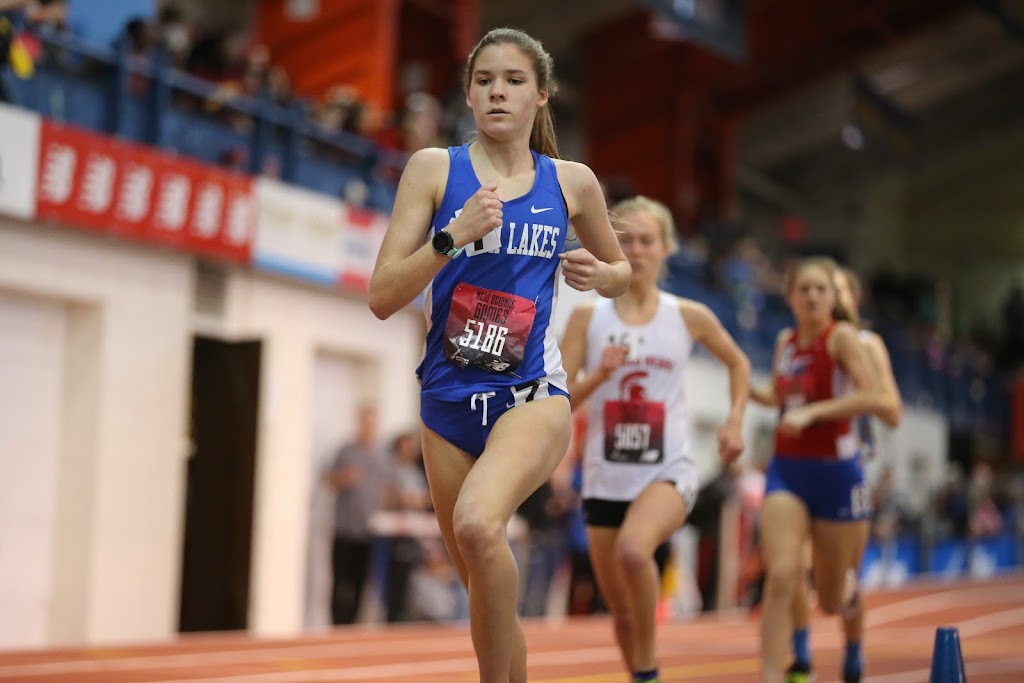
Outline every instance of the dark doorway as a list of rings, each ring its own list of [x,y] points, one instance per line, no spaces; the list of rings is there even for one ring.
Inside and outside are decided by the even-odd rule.
[[[179,629],[183,632],[198,631],[241,630],[247,627],[256,442],[258,414],[261,343],[257,341],[233,342],[198,337],[194,339],[193,354],[191,429],[194,451],[188,463]]]

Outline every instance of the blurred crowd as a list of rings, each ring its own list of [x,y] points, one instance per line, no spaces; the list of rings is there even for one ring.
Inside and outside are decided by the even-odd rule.
[[[303,98],[293,91],[287,69],[273,63],[268,46],[253,39],[248,30],[198,26],[186,22],[183,13],[173,5],[164,5],[152,22],[134,19],[126,25],[124,33],[133,55],[152,59],[161,46],[167,49],[172,67],[218,86],[213,95],[202,103],[207,111],[217,111],[224,105],[240,98],[261,99],[287,109],[294,108],[323,135],[352,134],[373,141],[379,149],[408,154],[427,146],[446,146],[466,124],[436,96],[420,90],[400,93],[400,104],[394,112],[383,112],[371,102],[362,99],[357,89],[347,82],[331,85],[320,98]],[[246,115],[226,108],[223,115],[240,132],[247,132],[252,122]],[[237,158],[225,158],[225,164],[237,162]]]
[[[399,103],[394,112],[386,112],[362,98],[356,88],[346,82],[332,85],[318,98],[303,97],[294,92],[288,70],[273,62],[268,46],[254,39],[249,29],[221,26],[204,26],[188,20],[185,12],[174,3],[162,3],[152,18],[135,17],[126,22],[113,44],[93,47],[118,49],[139,65],[163,61],[172,68],[210,87],[202,98],[184,89],[174,92],[174,105],[203,114],[241,134],[250,133],[254,119],[247,113],[257,101],[295,112],[325,140],[316,151],[344,162],[343,146],[330,142],[339,136],[352,135],[372,141],[380,151],[408,154],[427,146],[446,146],[453,140],[461,140],[473,124],[457,92],[446,100],[416,88],[398,93]],[[109,69],[109,65],[60,48],[44,38],[76,39],[67,18],[67,0],[0,0],[6,30],[0,24],[0,59],[13,54],[13,73],[23,78],[30,78],[35,67],[45,63],[82,76]],[[248,146],[239,145],[225,152],[219,160],[225,166],[247,171]],[[136,72],[129,78],[129,87],[135,97],[146,94],[152,82],[145,74]],[[280,165],[270,162],[263,172],[275,176]],[[6,88],[0,91],[0,101],[12,100]]]
[[[416,430],[401,432],[386,445],[377,438],[375,409],[362,408],[358,437],[342,447],[323,480],[337,495],[333,567],[332,620],[336,625],[376,620],[392,622],[461,620],[468,617],[466,595],[436,529]],[[1024,472],[1002,472],[994,461],[979,456],[969,473],[952,463],[940,486],[928,487],[927,458],[919,453],[909,462],[911,485],[897,486],[891,463],[877,463],[871,489],[873,512],[870,538],[881,558],[865,581],[869,586],[902,584],[914,573],[941,573],[948,568],[927,565],[934,549],[944,542],[961,542],[969,555],[962,559],[963,571],[988,577],[997,569],[976,563],[968,552],[984,540],[1004,537],[1024,551]],[[757,515],[763,495],[765,458],[749,457],[739,465],[722,469],[704,485],[686,527],[657,552],[663,587],[661,618],[684,617],[718,608],[724,595],[732,606],[755,608],[759,603],[761,574],[756,529]],[[607,611],[591,571],[579,499],[580,477],[577,439],[550,480],[522,504],[509,537],[521,566],[519,612],[524,617],[598,614]],[[721,544],[735,542],[739,567],[736,587],[721,586]],[[896,544],[908,542],[915,548],[921,563],[913,568],[894,562]],[[729,506],[738,511],[738,526],[730,530],[725,512]]]

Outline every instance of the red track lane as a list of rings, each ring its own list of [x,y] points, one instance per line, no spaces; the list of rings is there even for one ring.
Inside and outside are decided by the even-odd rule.
[[[475,681],[476,664],[466,626],[413,625],[389,627],[351,627],[295,639],[259,639],[236,633],[188,636],[163,644],[0,652],[0,680],[27,683],[317,683],[329,682],[454,683]],[[927,682],[936,627],[947,625],[958,627],[970,683],[1024,682],[1024,575],[1016,574],[985,582],[920,583],[905,589],[869,593],[865,683],[912,683]],[[690,621],[667,624],[659,628],[659,649],[663,681],[719,683],[757,680],[757,619],[747,615],[706,616]],[[621,671],[609,621],[604,617],[526,622],[531,683],[622,683],[627,679]],[[813,623],[812,643],[819,683],[837,682],[842,646],[838,623],[820,616]]]

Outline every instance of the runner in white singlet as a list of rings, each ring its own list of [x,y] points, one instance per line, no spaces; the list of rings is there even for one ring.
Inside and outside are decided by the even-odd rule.
[[[683,374],[694,343],[701,343],[729,368],[730,415],[718,433],[720,456],[729,463],[743,452],[742,421],[749,390],[749,361],[707,306],[662,292],[657,284],[675,244],[673,220],[666,206],[639,196],[611,208],[620,243],[633,271],[629,290],[617,299],[589,302],[572,311],[562,344],[563,365],[568,377],[572,406],[588,405],[587,434],[584,446],[583,493],[590,556],[601,592],[613,616],[615,633],[625,666],[636,682],[659,681],[655,646],[655,615],[660,584],[653,551],[683,525],[697,495],[697,471],[690,451]]]

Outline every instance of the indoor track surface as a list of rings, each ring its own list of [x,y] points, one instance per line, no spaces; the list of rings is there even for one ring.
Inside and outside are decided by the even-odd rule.
[[[467,628],[462,624],[340,628],[330,632],[293,639],[263,639],[235,633],[185,636],[162,644],[8,652],[0,652],[0,681],[39,683],[290,683],[348,681],[403,683],[455,683],[475,680],[476,665]],[[958,627],[969,683],[1024,682],[1024,575],[1016,574],[982,582],[929,582],[898,590],[876,591],[867,595],[866,683],[927,683],[936,627],[948,625]],[[756,681],[758,668],[757,617],[740,615],[706,616],[659,627],[662,682],[709,682]],[[620,666],[608,619],[602,616],[526,623],[530,683],[624,683]],[[818,616],[813,623],[812,639],[818,683],[837,682],[842,648],[837,622]]]

